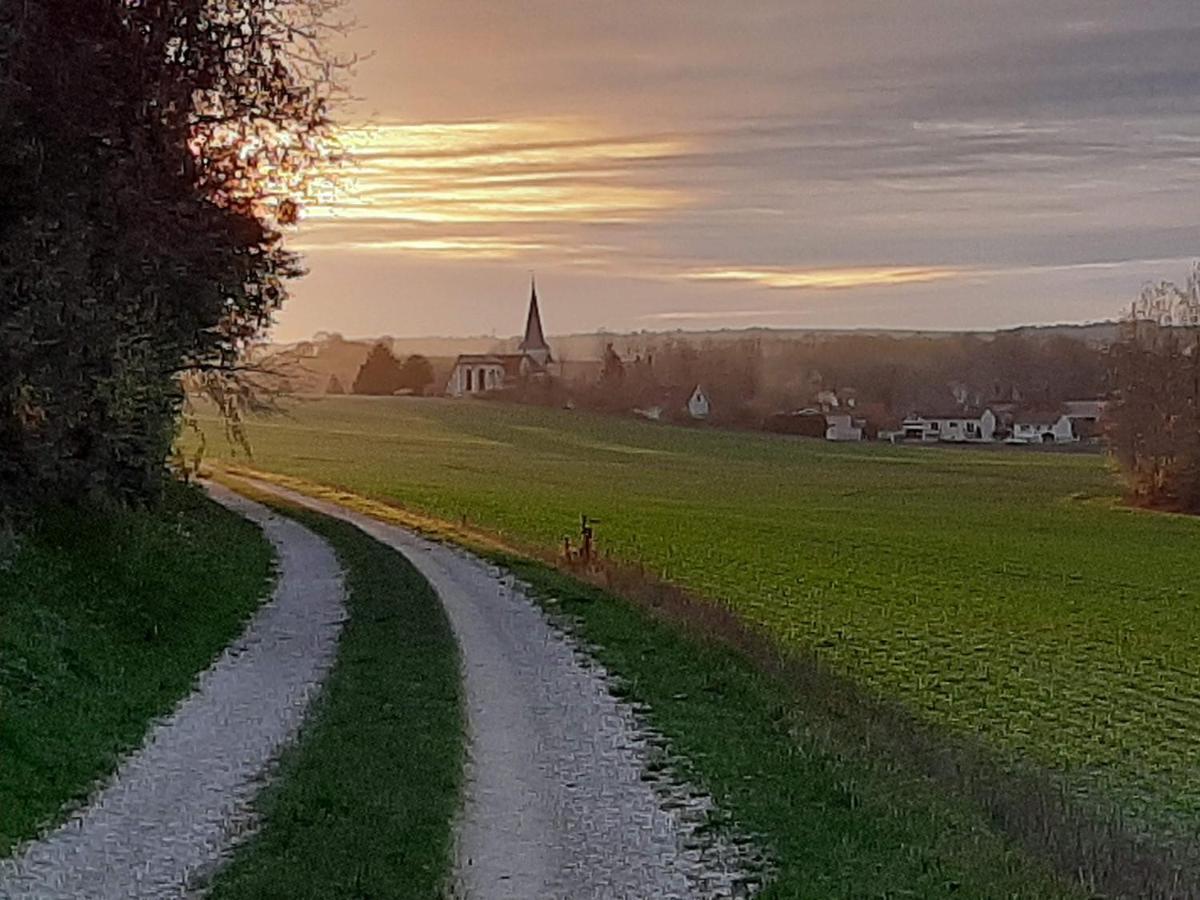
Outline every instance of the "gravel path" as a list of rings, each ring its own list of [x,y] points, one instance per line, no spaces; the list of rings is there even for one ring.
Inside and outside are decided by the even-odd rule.
[[[195,691],[151,730],[143,747],[124,761],[113,778],[80,813],[44,838],[25,847],[15,859],[0,865],[0,898],[127,898],[183,896],[188,882],[211,871],[238,832],[250,822],[249,805],[271,760],[295,734],[306,709],[331,664],[344,612],[341,572],[330,546],[306,529],[216,485],[209,490],[218,501],[259,523],[277,550],[280,569],[275,595],[259,609],[243,633],[199,679]]]
[[[469,757],[456,860],[456,892],[471,900],[531,900],[535,898],[709,898],[749,896],[755,884],[751,850],[696,831],[712,801],[678,784],[652,783],[645,767],[656,738],[642,727],[633,709],[613,698],[607,676],[531,602],[511,576],[460,550],[426,540],[406,530],[332,504],[266,484],[258,486],[329,515],[344,519],[405,554],[435,588],[448,612],[462,650],[468,719]]]

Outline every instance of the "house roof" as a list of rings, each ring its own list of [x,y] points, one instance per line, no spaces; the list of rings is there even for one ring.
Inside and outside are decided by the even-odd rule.
[[[1091,400],[1078,400],[1066,401],[1063,405],[1064,410],[1068,416],[1086,418],[1101,418],[1107,406],[1107,401],[1099,399]]]
[[[946,407],[910,413],[903,421],[930,420],[978,420],[988,409],[964,409],[960,407]]]
[[[1012,421],[1014,425],[1022,425],[1051,426],[1058,422],[1065,413],[1061,407],[1026,407],[1015,410],[1012,415]]]

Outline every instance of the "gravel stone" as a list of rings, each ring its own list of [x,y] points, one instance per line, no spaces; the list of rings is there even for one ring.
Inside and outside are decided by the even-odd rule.
[[[330,545],[296,523],[220,487],[210,486],[210,493],[219,501],[260,524],[280,558],[278,580],[272,598],[258,609],[242,635],[199,678],[194,692],[151,729],[143,746],[123,761],[114,777],[98,791],[85,808],[48,835],[24,846],[13,859],[0,864],[0,897],[45,900],[65,898],[160,898],[184,896],[190,883],[210,873],[239,834],[251,824],[250,804],[273,760],[296,733],[308,705],[331,666],[345,609],[341,571]]]
[[[652,774],[647,763],[661,757],[662,739],[643,726],[634,708],[614,698],[609,676],[527,596],[526,588],[505,572],[457,548],[429,541],[411,532],[333,504],[261,483],[260,487],[352,524],[404,554],[434,587],[447,610],[462,653],[469,747],[464,804],[458,825],[454,894],[469,900],[529,900],[533,898],[710,898],[751,896],[761,884],[768,865],[752,842],[705,826],[714,807],[710,798],[660,770]]]

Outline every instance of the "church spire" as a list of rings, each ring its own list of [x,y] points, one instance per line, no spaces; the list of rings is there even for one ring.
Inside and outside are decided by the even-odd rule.
[[[524,336],[518,347],[521,351],[535,360],[540,366],[550,361],[550,348],[546,341],[541,320],[535,281],[531,274],[531,293],[526,326]]]

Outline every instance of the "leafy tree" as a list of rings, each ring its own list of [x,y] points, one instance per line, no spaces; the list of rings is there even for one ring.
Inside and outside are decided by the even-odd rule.
[[[399,375],[399,388],[411,390],[418,394],[423,394],[434,381],[434,373],[432,364],[424,355],[414,354],[407,357],[401,367]]]
[[[336,93],[335,66],[319,43],[334,5],[323,0],[40,0],[36,3],[0,0],[0,508],[51,498],[101,497],[135,499],[154,495],[161,481],[183,399],[182,376],[213,393],[235,428],[240,411],[255,400],[252,385],[224,383],[237,372],[239,355],[264,329],[286,296],[285,281],[301,273],[298,259],[282,247],[281,228],[294,221],[307,182],[333,152],[327,106]]]
[[[402,387],[402,366],[386,345],[378,342],[372,348],[360,369],[352,385],[352,393],[358,394],[382,396],[392,395]]]

